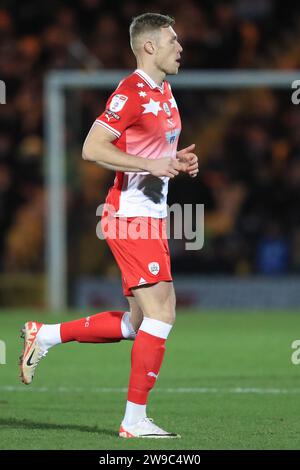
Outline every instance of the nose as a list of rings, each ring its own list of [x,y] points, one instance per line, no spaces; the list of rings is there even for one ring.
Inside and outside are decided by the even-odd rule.
[[[183,51],[183,48],[180,43],[178,43],[179,47],[178,49],[180,53]]]

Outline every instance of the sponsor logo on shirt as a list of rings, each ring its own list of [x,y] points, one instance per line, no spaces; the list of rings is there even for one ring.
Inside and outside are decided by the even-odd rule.
[[[169,117],[171,116],[171,112],[167,103],[163,103],[163,108],[165,112]]]
[[[173,144],[176,140],[178,137],[180,133],[180,130],[178,129],[173,129],[165,133],[167,142],[170,144]]]
[[[175,124],[172,118],[168,119],[167,120],[167,121],[169,125],[169,127],[175,127]]]
[[[114,119],[119,120],[121,117],[116,113],[108,109],[106,110],[105,111],[105,117],[106,117],[108,121],[113,117]]]
[[[159,263],[155,262],[152,262],[148,264],[148,268],[151,274],[156,275],[158,274],[160,270],[160,266]]]
[[[118,94],[112,98],[112,99],[109,106],[109,109],[114,112],[118,112],[118,111],[122,110],[128,98],[126,95]]]

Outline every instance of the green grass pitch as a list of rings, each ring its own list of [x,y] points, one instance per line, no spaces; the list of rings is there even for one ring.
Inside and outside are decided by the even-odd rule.
[[[39,365],[33,384],[27,387],[19,381],[17,364],[21,346],[19,330],[25,320],[33,319],[53,323],[85,316],[77,312],[57,318],[41,312],[0,311],[0,339],[6,343],[6,365],[0,365],[0,449],[144,449],[300,449],[300,365],[292,365],[291,358],[293,341],[300,338],[300,314],[296,312],[203,312],[179,311],[176,324],[169,338],[164,363],[155,389],[151,392],[148,413],[161,427],[181,433],[182,438],[175,440],[122,440],[117,434],[124,410],[130,362],[131,342],[95,345],[71,343],[54,347]]]

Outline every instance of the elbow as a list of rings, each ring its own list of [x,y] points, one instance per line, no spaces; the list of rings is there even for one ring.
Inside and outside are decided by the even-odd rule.
[[[94,161],[90,147],[88,145],[84,144],[82,150],[82,159],[86,161]]]

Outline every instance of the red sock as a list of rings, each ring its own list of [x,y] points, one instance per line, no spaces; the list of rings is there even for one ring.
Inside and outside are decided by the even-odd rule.
[[[165,349],[165,339],[152,335],[141,330],[139,330],[133,345],[131,356],[131,371],[127,399],[131,402],[143,405],[147,403],[147,398],[150,391],[154,385],[160,369],[163,360]]]
[[[121,327],[121,322],[124,312],[116,311],[107,311],[83,318],[78,320],[62,323],[60,329],[62,343],[73,341],[76,341],[84,343],[107,343],[118,342],[123,339]]]

